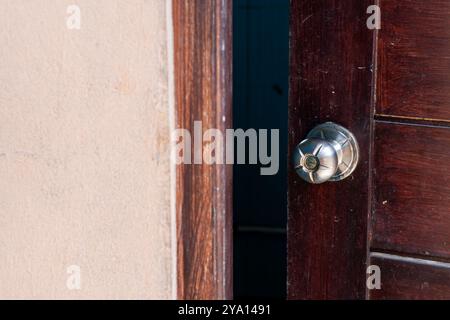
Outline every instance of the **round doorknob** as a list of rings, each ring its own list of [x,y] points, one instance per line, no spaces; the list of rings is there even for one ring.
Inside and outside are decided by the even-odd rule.
[[[293,155],[293,160],[296,172],[302,179],[310,183],[317,184],[323,183],[327,181],[339,181],[344,179],[353,173],[356,168],[359,158],[359,150],[357,142],[353,134],[345,128],[332,122],[327,122],[316,127],[308,134],[307,138],[300,143],[296,148]]]

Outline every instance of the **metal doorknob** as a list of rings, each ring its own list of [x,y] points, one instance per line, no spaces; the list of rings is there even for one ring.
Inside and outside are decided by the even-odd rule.
[[[359,157],[359,150],[357,142],[353,134],[345,128],[337,124],[331,122],[327,122],[316,127],[308,134],[307,138],[299,144],[294,152],[293,159],[294,164],[297,174],[304,180],[313,184],[319,184],[328,181],[339,181],[345,179],[353,173],[358,163]]]

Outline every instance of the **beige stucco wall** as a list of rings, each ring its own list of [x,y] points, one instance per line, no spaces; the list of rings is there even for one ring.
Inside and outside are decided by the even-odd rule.
[[[171,195],[171,169],[169,163],[170,101],[170,2],[162,0],[1,0],[0,5],[0,298],[126,298],[174,298],[174,290]],[[81,10],[81,30],[69,30],[66,25],[67,6],[77,4]],[[80,266],[81,290],[69,290],[67,268],[72,265]]]

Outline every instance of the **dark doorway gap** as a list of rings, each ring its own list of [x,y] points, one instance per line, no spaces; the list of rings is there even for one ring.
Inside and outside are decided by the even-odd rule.
[[[236,165],[234,170],[234,294],[236,298],[255,297],[286,298],[286,251],[287,195],[287,137],[289,58],[289,0],[233,0],[234,21],[233,36],[234,54],[233,99],[234,127],[245,129],[280,129],[280,170],[276,176],[260,176],[260,166],[250,165]]]

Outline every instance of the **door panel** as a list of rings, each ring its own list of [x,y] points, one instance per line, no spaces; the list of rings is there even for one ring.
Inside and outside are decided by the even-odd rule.
[[[391,250],[407,253],[446,257],[450,259],[450,170],[446,170],[450,163],[450,129],[394,123],[376,122],[375,148],[374,193],[373,239],[372,248]]]
[[[378,34],[377,69],[378,81],[376,91],[378,103],[375,116],[374,162],[373,181],[374,200],[372,213],[371,246],[372,255],[380,255],[384,258],[372,259],[371,263],[380,266],[383,285],[381,290],[370,290],[371,299],[399,298],[404,299],[450,299],[450,178],[450,75],[450,2],[441,0],[423,1],[416,0],[408,1],[381,0],[382,27]],[[386,258],[386,253],[396,255]]]
[[[414,258],[407,258],[399,256],[384,254],[372,254],[371,259],[371,264],[378,265],[382,271],[382,281],[381,290],[370,290],[370,297],[373,299],[448,299],[450,288],[450,264],[443,262],[426,260]]]
[[[308,184],[298,178],[292,164],[289,174],[288,267],[289,298],[294,299],[365,299],[450,298],[450,56],[450,2],[441,0],[422,1],[416,0],[380,0],[382,19],[381,30],[369,30],[366,25],[367,11],[372,1],[326,1],[298,0],[291,3],[291,64],[289,122],[290,154],[314,126],[327,121],[332,121],[347,127],[357,138],[361,151],[360,162],[355,172],[346,180],[315,185]],[[379,265],[381,272],[382,290],[369,290],[366,286],[366,268],[371,264]]]
[[[433,119],[450,120],[450,79],[449,75],[450,65],[450,0],[413,0],[409,1],[389,0],[381,0],[382,20],[382,27],[379,34],[378,62],[378,101],[377,114]]]
[[[347,127],[354,133],[360,143],[361,155],[360,165],[352,176],[339,183],[327,183],[320,185],[311,185],[302,181],[292,169],[289,174],[288,257],[288,297],[292,299],[365,298],[365,274],[367,254],[367,223],[369,207],[369,153],[370,147],[372,98],[371,94],[373,35],[366,27],[366,10],[371,1],[359,0],[333,1],[301,0],[291,2],[291,57],[290,80],[289,135],[289,148],[291,152],[313,127],[323,122],[333,121]]]

